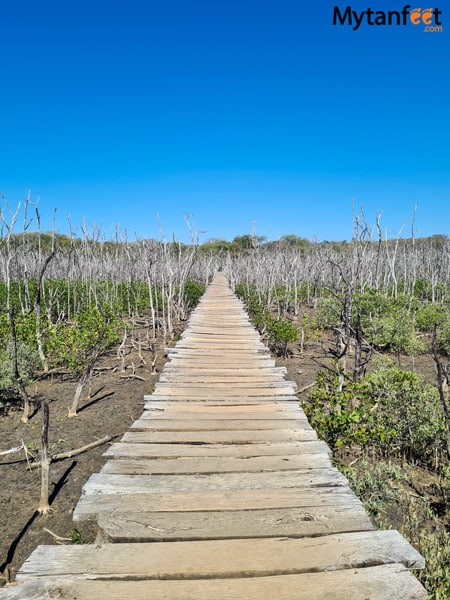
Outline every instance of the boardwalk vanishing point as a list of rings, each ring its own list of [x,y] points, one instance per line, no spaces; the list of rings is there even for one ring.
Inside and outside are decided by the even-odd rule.
[[[425,590],[409,570],[424,568],[423,558],[396,530],[377,531],[344,477],[331,463],[329,447],[316,436],[299,405],[294,383],[284,380],[285,369],[276,366],[223,275],[219,272],[194,311],[182,339],[168,351],[170,357],[151,396],[147,396],[144,413],[118,443],[113,444],[105,455],[109,459],[100,473],[90,476],[74,514],[74,521],[95,521],[99,532],[95,545],[39,546],[19,570],[16,583],[0,590],[0,600],[35,600],[39,599],[106,600],[406,600],[425,598]]]

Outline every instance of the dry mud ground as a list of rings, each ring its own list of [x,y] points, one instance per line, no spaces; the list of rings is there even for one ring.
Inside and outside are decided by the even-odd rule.
[[[82,447],[107,435],[113,436],[111,442],[118,441],[143,411],[143,395],[150,393],[165,362],[162,341],[153,343],[151,348],[141,350],[146,364],[142,364],[136,349],[129,348],[124,373],[114,349],[100,360],[92,384],[90,398],[82,400],[78,417],[68,419],[67,415],[77,383],[69,377],[59,375],[39,381],[28,390],[36,402],[36,411],[27,425],[20,421],[21,413],[18,409],[0,414],[0,451],[19,446],[23,441],[34,455],[39,459],[41,419],[40,400],[48,401],[50,410],[49,445],[52,453],[59,453]],[[82,487],[91,474],[99,471],[106,460],[101,456],[107,448],[105,444],[79,455],[53,463],[50,468],[50,501],[52,512],[42,517],[37,512],[40,496],[40,469],[29,469],[23,451],[0,457],[0,586],[8,580],[14,580],[15,572],[39,544],[72,543],[77,536],[87,542],[94,542],[97,532],[87,525],[72,523],[72,513],[81,495]],[[279,363],[288,366],[288,379],[296,381],[300,390],[313,382],[315,373],[326,360],[327,341],[316,341],[307,346],[302,356],[297,355]],[[132,378],[133,364],[140,367],[134,372],[139,378]],[[430,366],[425,363],[423,366],[430,376]],[[152,369],[152,362],[156,356],[156,369]],[[56,536],[69,539],[59,541]]]

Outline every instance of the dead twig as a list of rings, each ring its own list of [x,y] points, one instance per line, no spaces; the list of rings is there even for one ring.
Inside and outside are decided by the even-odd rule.
[[[61,544],[65,542],[70,542],[72,538],[62,537],[56,534],[47,528],[45,527],[44,526],[43,530],[48,533],[53,537],[56,542]]]
[[[297,395],[298,394],[302,393],[310,389],[316,385],[316,382],[313,382],[301,388],[297,391]]]
[[[53,454],[50,458],[52,463],[55,462],[76,456],[93,448],[97,447],[106,443],[112,440],[114,436],[110,435],[101,438],[95,441],[78,448],[65,452]],[[41,462],[35,462],[30,465],[30,469],[33,468],[37,468],[41,466]]]
[[[129,375],[124,375],[119,378],[121,379],[125,379],[129,380],[136,379],[145,382],[145,379],[142,377],[137,375],[131,374]]]
[[[59,453],[52,455],[52,462],[56,461],[61,460],[75,456],[80,454],[95,447],[99,446],[108,442],[112,440],[113,436],[109,435],[90,443],[86,445],[70,451],[62,453]]]
[[[4,456],[10,454],[22,451],[24,449],[24,445],[22,442],[22,445],[17,447],[14,447],[8,450],[2,451],[0,452],[0,456]]]

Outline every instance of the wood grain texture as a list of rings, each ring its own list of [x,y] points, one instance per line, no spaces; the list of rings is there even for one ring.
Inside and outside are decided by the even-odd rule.
[[[227,444],[163,444],[141,443],[115,443],[102,455],[107,458],[152,458],[197,457],[207,458],[230,457],[252,458],[252,457],[323,454],[330,455],[330,450],[326,443],[321,441],[307,441],[303,442],[268,443],[264,444],[241,444],[237,445]]]
[[[370,531],[294,539],[288,538],[222,540],[139,544],[139,552],[134,544],[106,544],[91,546],[39,546],[19,570],[18,580],[47,576],[70,576],[79,578],[152,579],[192,579],[242,577],[254,577],[346,569],[352,569],[378,565],[399,563],[409,568],[423,568],[423,559],[397,531]]]
[[[346,487],[328,487],[314,488],[302,487],[298,488],[252,489],[226,490],[217,491],[211,490],[205,490],[197,492],[144,493],[98,494],[83,494],[75,509],[74,516],[74,521],[93,520],[101,513],[113,512],[117,513],[130,511],[130,507],[137,512],[185,512],[228,511],[291,508],[318,507],[338,507],[344,509],[354,507],[358,512],[363,506],[351,490]]]
[[[0,592],[1,600],[41,600],[45,599],[76,600],[214,600],[343,600],[423,600],[427,594],[416,578],[401,564],[391,564],[366,568],[291,575],[248,578],[189,580],[147,580],[135,581],[86,579],[82,580],[49,578],[32,580]]]
[[[135,542],[230,539],[235,538],[259,538],[283,536],[298,537],[329,535],[334,533],[355,532],[374,529],[363,508],[358,509],[353,503],[348,506],[324,506],[320,507],[310,506],[298,508],[257,509],[240,511],[170,512],[113,512],[100,515],[97,522],[106,542]]]

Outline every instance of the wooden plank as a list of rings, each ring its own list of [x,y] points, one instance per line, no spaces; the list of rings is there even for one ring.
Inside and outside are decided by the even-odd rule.
[[[205,391],[206,394],[210,394],[212,391],[220,393],[224,391],[228,393],[232,390],[238,389],[241,394],[241,390],[256,391],[259,393],[264,392],[262,395],[280,390],[279,394],[285,394],[287,388],[289,392],[295,393],[296,385],[294,382],[286,381],[256,382],[246,382],[238,378],[235,383],[231,386],[229,382],[221,382],[211,381],[199,387],[197,383],[181,382],[158,382],[155,386],[156,393],[178,394],[191,393],[192,391],[201,392]]]
[[[212,395],[208,397],[203,398],[202,401],[205,406],[222,404],[223,405],[240,405],[244,404],[255,405],[273,404],[275,402],[285,403],[288,402],[293,403],[298,406],[299,402],[298,397],[294,395],[284,396],[254,396],[250,397],[245,395],[239,396],[233,396],[216,398]],[[188,403],[192,402],[197,403],[199,402],[199,397],[195,395],[176,397],[172,397],[159,394],[153,394],[148,396],[150,404],[148,405],[151,406],[157,402],[171,402]],[[146,408],[147,404],[143,407]]]
[[[263,384],[265,383],[273,385],[279,383],[284,383],[285,381],[282,375],[276,376],[270,373],[266,375],[262,374],[256,375],[242,375],[230,372],[220,375],[215,375],[208,372],[201,374],[195,374],[191,372],[188,374],[184,374],[177,371],[164,371],[159,378],[158,383],[189,383],[197,385],[201,383],[208,383],[228,385],[241,384]]]
[[[155,458],[188,457],[214,458],[223,457],[260,457],[267,456],[308,455],[323,454],[330,456],[331,452],[327,444],[322,441],[308,441],[304,442],[269,443],[265,444],[241,444],[237,445],[225,444],[221,445],[197,444],[170,444],[134,443],[113,443],[103,455],[107,458]]]
[[[384,564],[400,563],[409,568],[424,568],[423,558],[397,531],[389,530],[337,534],[312,538],[282,538],[197,541],[189,542],[188,549],[185,542],[157,543],[141,543],[138,548],[133,544],[109,544],[90,546],[39,546],[16,574],[19,581],[34,577],[70,575],[79,578],[104,578],[129,579],[136,578],[155,579],[214,578],[244,576],[252,577],[359,568]]]
[[[147,511],[143,512],[139,511],[104,514],[99,515],[97,523],[100,529],[103,541],[110,543],[208,540],[260,538],[287,536],[296,538],[350,532],[367,531],[375,529],[362,507],[358,510],[355,506],[348,507],[314,507],[235,511],[183,512],[164,513]]]
[[[195,387],[186,387],[181,385],[176,387],[165,389],[161,386],[156,386],[153,397],[163,397],[167,399],[174,398],[179,398],[184,401],[187,398],[206,399],[210,400],[213,399],[217,401],[229,399],[249,399],[258,398],[258,402],[262,399],[271,399],[280,397],[284,399],[288,395],[292,394],[291,398],[295,398],[296,402],[300,402],[294,394],[293,388],[261,388],[229,386],[228,388],[216,388],[213,386],[208,386],[204,385]]]
[[[317,440],[317,435],[313,429],[292,430],[247,430],[225,431],[221,430],[209,431],[156,431],[153,429],[145,429],[142,427],[139,429],[135,428],[124,434],[121,441],[131,443],[150,443],[191,444],[244,444],[278,442],[295,441],[312,441]]]
[[[331,462],[328,454],[307,454],[305,455],[268,456],[258,457],[229,457],[225,458],[193,457],[159,458],[120,458],[116,460],[109,460],[102,469],[102,473],[108,473],[128,475],[139,475],[188,474],[244,473],[267,473],[277,471],[297,471],[303,469],[322,469],[331,467]]]
[[[158,402],[153,405],[149,402],[146,403],[147,408],[144,410],[157,414],[167,414],[188,413],[192,415],[214,414],[218,417],[224,415],[238,415],[244,413],[258,415],[263,415],[268,413],[282,415],[299,414],[304,415],[303,409],[299,405],[295,405],[290,402],[286,403],[279,402],[251,405],[247,404],[239,405],[241,404],[228,405],[199,402],[184,403],[176,401]],[[151,399],[151,396],[146,397]]]
[[[297,427],[308,421],[307,418],[301,409],[294,407],[294,410],[266,411],[248,411],[243,408],[236,410],[230,410],[219,413],[206,410],[193,412],[188,410],[181,411],[146,409],[139,420],[147,421],[150,420],[155,422],[170,421],[199,422],[206,421],[214,423],[218,422],[225,423],[232,421],[241,421],[248,425],[248,421],[259,423],[260,422],[270,422],[276,425]]]
[[[343,509],[355,507],[359,510],[362,506],[361,502],[348,487],[323,487],[315,488],[301,487],[303,488],[249,489],[214,491],[154,493],[120,494],[84,494],[79,501],[75,509],[73,517],[75,521],[94,520],[99,513],[112,513],[129,512],[131,507],[138,512],[145,512],[151,510],[155,512],[231,511],[240,510],[248,511],[260,509],[316,507],[339,507]]]
[[[274,359],[270,359],[263,357],[254,357],[250,358],[223,356],[219,362],[218,357],[211,358],[207,355],[201,355],[203,356],[191,357],[186,356],[182,357],[176,356],[171,356],[169,364],[171,368],[183,368],[188,369],[192,368],[201,369],[215,369],[219,368],[226,369],[233,369],[237,371],[241,369],[251,369],[259,367],[264,370],[268,370],[276,368]]]
[[[195,358],[204,358],[206,353],[210,361],[213,359],[217,360],[219,365],[221,360],[225,359],[229,361],[235,360],[237,362],[247,362],[255,364],[258,362],[268,366],[274,362],[266,348],[261,348],[258,350],[252,351],[251,349],[245,350],[238,348],[234,351],[229,351],[225,353],[221,348],[206,351],[200,348],[196,349],[180,348],[178,346],[171,348],[166,348],[165,351],[168,356],[188,358],[195,361]]]
[[[173,365],[172,361],[166,362],[166,364],[162,373],[171,374],[177,373],[181,376],[186,376],[190,373],[195,374],[204,374],[207,369],[208,374],[215,375],[232,376],[236,375],[249,376],[263,374],[266,376],[283,376],[288,370],[284,367],[252,367],[240,368],[236,366],[227,367],[222,364],[207,366],[200,362],[197,366],[190,366],[186,368],[181,365],[177,366]]]
[[[391,564],[366,568],[301,574],[297,575],[269,576],[250,578],[190,580],[144,580],[138,581],[85,579],[81,580],[49,578],[23,582],[0,591],[1,600],[41,600],[45,598],[52,598],[86,600],[97,600],[104,598],[111,600],[244,600],[280,599],[291,600],[423,600],[426,595],[425,590],[418,581],[403,565]]]
[[[321,487],[346,486],[347,480],[336,468],[330,469],[323,468],[310,470],[305,469],[296,471],[260,473],[238,473],[174,475],[127,475],[100,473],[92,475],[83,487],[83,494],[107,494],[166,493],[187,491],[192,492],[198,492],[210,490],[269,489],[308,487]]]
[[[277,420],[253,419],[242,420],[244,419],[196,420],[195,418],[183,419],[171,418],[173,419],[154,418],[144,415],[132,425],[131,430],[138,429],[143,429],[157,431],[211,431],[238,431],[244,429],[248,431],[255,430],[291,430],[296,431],[297,428],[309,429],[310,427],[306,419],[281,419]]]

